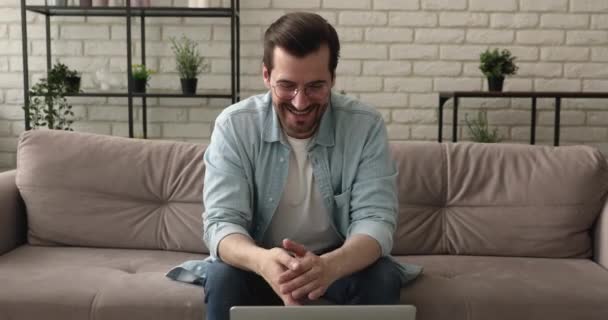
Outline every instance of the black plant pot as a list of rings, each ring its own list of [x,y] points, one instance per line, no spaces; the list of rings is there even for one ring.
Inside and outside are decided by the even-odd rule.
[[[76,76],[74,77],[66,77],[64,81],[65,81],[66,91],[67,93],[72,94],[78,93],[80,91],[81,77]]]
[[[500,77],[496,78],[487,78],[488,80],[488,85],[489,91],[500,92],[503,90],[504,79],[506,79],[503,77]]]
[[[192,95],[196,94],[197,83],[197,79],[195,78],[193,79],[180,79],[182,91],[184,95]]]
[[[133,83],[133,92],[138,93],[144,93],[146,92],[147,80],[143,79],[132,79]]]

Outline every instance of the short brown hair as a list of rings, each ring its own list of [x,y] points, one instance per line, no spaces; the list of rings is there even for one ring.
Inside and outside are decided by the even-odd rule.
[[[283,15],[266,30],[264,38],[264,53],[263,62],[267,69],[271,72],[273,67],[273,53],[276,46],[280,47],[292,55],[299,57],[303,57],[318,50],[323,44],[327,44],[330,52],[329,67],[332,77],[335,77],[335,71],[338,63],[340,47],[339,39],[335,28],[322,17],[318,14],[303,12],[295,12]]]

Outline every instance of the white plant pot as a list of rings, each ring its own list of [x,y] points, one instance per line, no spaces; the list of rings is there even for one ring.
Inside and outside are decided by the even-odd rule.
[[[150,0],[131,0],[131,7],[149,7],[150,5]]]
[[[48,6],[67,6],[67,0],[47,0],[47,2],[46,2]]]
[[[211,7],[212,5],[212,1],[210,0],[190,0],[188,1],[188,5],[189,7],[198,8],[202,8]]]

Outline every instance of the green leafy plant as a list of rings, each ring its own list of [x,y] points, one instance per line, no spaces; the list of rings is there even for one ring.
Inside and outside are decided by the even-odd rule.
[[[29,91],[28,109],[23,105],[23,109],[27,111],[26,117],[29,118],[30,125],[34,130],[43,127],[48,127],[49,129],[73,131],[71,127],[74,121],[74,113],[71,106],[68,102],[65,96],[66,92],[66,88],[63,82],[57,82],[57,78],[53,78],[53,82],[43,77]]]
[[[183,35],[179,40],[173,37],[171,39],[172,45],[172,49],[175,55],[177,69],[181,79],[195,79],[201,72],[208,71],[209,64],[205,62],[205,58],[202,57],[198,49],[198,44]]]
[[[512,56],[510,51],[506,49],[500,51],[497,49],[492,50],[488,49],[480,55],[480,64],[479,68],[482,72],[487,78],[503,78],[508,75],[515,75],[518,69],[515,63],[516,56]]]
[[[48,83],[52,86],[57,86],[57,90],[62,90],[66,93],[70,94],[77,93],[80,88],[80,72],[71,69],[64,64],[57,61],[48,73]],[[63,86],[63,88],[59,87]]]
[[[81,74],[78,71],[74,70],[68,70],[66,73],[66,78],[73,77],[80,77]]]
[[[132,65],[132,77],[133,79],[140,80],[149,81],[151,77],[151,75],[155,73],[155,71],[151,69],[146,68],[146,66],[142,64],[136,64]]]
[[[498,135],[498,129],[490,130],[487,119],[487,112],[484,110],[477,113],[477,119],[469,120],[468,118],[468,114],[465,114],[465,121],[470,133],[472,138],[474,142],[489,143],[494,143],[499,142],[502,140]]]

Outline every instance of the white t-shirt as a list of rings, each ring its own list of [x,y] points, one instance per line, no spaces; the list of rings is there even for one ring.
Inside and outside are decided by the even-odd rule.
[[[313,252],[318,253],[337,247],[341,244],[341,240],[332,226],[330,221],[330,217],[314,179],[313,172],[306,148],[310,139],[296,139],[285,135],[292,149],[290,154],[288,176],[284,190],[277,209],[265,234],[263,242],[267,248],[276,247],[282,247],[282,239],[288,238],[304,245]]]

